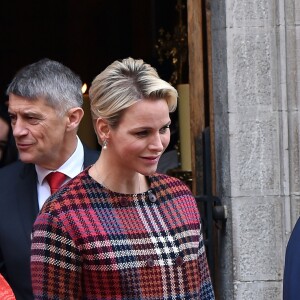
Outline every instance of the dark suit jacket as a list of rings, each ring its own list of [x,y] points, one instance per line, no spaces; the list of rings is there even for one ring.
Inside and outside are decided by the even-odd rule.
[[[283,285],[283,300],[300,300],[300,218],[299,218],[293,230],[291,235],[286,249],[285,260],[284,276]]]
[[[32,226],[39,210],[38,206],[37,191],[37,176],[34,164],[25,164],[19,161],[0,169],[0,272],[4,275],[11,286],[16,296],[17,300],[22,300],[33,299],[31,284],[30,265],[31,237]],[[99,152],[84,148],[84,167],[91,165],[99,158]]]

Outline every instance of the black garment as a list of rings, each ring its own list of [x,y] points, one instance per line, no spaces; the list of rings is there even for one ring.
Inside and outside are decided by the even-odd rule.
[[[16,296],[17,300],[32,300],[33,298],[31,283],[30,266],[31,236],[32,226],[39,210],[37,191],[37,176],[34,164],[26,164],[18,161],[0,169],[0,272],[6,279],[11,286]],[[91,165],[98,159],[99,155],[98,151],[90,150],[84,147],[84,167]]]
[[[286,249],[285,260],[284,276],[283,283],[283,300],[298,300],[300,297],[300,283],[299,285],[300,279],[300,218],[299,218],[293,230],[291,235]]]

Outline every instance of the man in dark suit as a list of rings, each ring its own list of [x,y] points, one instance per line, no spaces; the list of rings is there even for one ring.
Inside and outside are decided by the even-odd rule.
[[[299,218],[293,230],[287,245],[285,257],[284,277],[283,282],[283,300],[296,300],[300,299],[300,218]]]
[[[30,264],[31,230],[35,219],[40,209],[51,193],[47,175],[52,172],[58,171],[66,175],[63,184],[74,177],[86,167],[94,163],[99,156],[98,152],[85,148],[77,135],[78,127],[83,116],[81,87],[82,83],[79,77],[68,68],[60,63],[47,59],[43,59],[20,70],[8,87],[7,92],[9,99],[9,112],[11,119],[12,128],[19,154],[19,161],[0,169],[0,272],[5,278],[13,289],[17,300],[33,299],[31,283]]]

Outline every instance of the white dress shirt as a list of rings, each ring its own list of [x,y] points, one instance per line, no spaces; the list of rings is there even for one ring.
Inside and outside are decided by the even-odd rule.
[[[45,177],[53,171],[58,171],[67,175],[67,179],[64,183],[75,177],[77,175],[83,170],[84,156],[84,151],[83,146],[79,138],[77,136],[77,145],[76,149],[69,159],[61,166],[56,170],[51,170],[45,169],[37,165],[35,166],[38,180],[37,186],[39,209],[41,209],[44,203],[51,194],[49,185]]]

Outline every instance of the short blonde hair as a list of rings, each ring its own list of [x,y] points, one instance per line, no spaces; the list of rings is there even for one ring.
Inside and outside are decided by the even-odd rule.
[[[169,112],[175,111],[177,104],[177,100],[178,94],[175,88],[167,82],[161,79],[155,69],[140,59],[136,60],[130,57],[119,61],[115,61],[96,77],[93,81],[89,91],[89,95],[91,102],[91,110],[93,119],[102,118],[106,120],[110,126],[115,127],[117,126],[124,110],[142,99],[165,99],[169,108]]]

